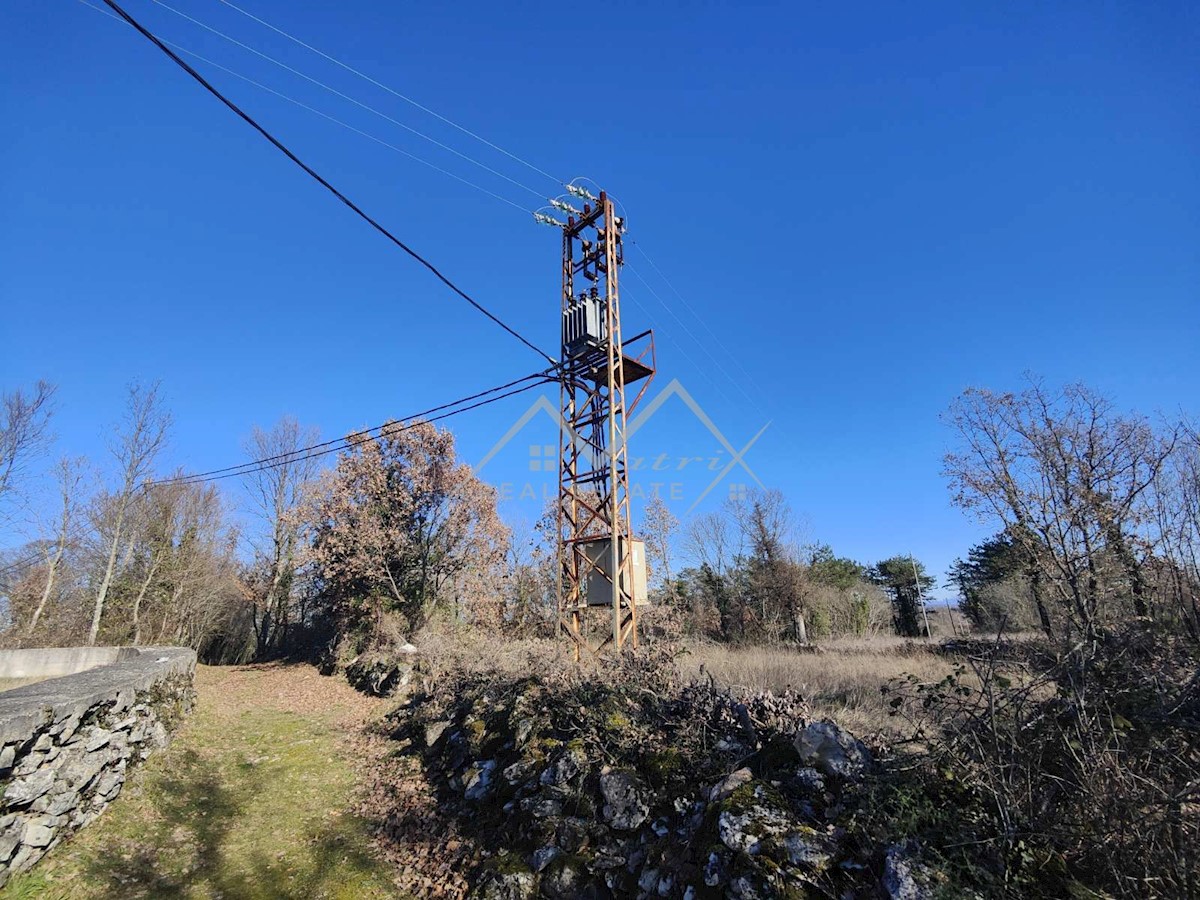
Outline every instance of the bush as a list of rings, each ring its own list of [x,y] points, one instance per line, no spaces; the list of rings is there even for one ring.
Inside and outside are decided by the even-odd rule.
[[[1144,626],[1133,625],[1099,635],[1094,644],[1077,646],[1041,669],[1001,662],[997,652],[974,657],[939,684],[908,683],[893,691],[892,707],[917,725],[915,737],[930,750],[916,757],[911,777],[937,795],[952,793],[960,812],[952,827],[956,834],[936,836],[940,846],[971,847],[975,881],[987,880],[985,871],[1008,893],[1025,897],[1077,896],[1082,889],[1126,897],[1196,897],[1200,882],[1200,648],[1180,637]],[[929,817],[927,827],[947,827]],[[972,674],[981,688],[967,684]]]

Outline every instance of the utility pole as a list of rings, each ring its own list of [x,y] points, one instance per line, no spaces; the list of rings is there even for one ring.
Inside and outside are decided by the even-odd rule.
[[[910,552],[910,562],[914,576],[914,583],[918,601],[921,607],[922,615],[923,616],[927,639],[931,639],[932,635],[929,623],[926,607],[921,589],[920,578],[913,555]]]
[[[561,406],[558,515],[560,573],[558,595],[560,629],[573,644],[574,657],[637,646],[637,606],[646,601],[645,546],[633,537],[630,512],[626,419],[645,393],[654,373],[654,338],[649,330],[623,343],[619,299],[619,273],[624,261],[622,237],[626,223],[615,214],[613,200],[602,191],[597,198],[578,187],[570,193],[588,200],[580,211],[560,199],[553,206],[570,214],[565,224],[540,213],[537,220],[562,227],[562,350],[559,374]],[[641,353],[631,354],[627,345],[639,345],[647,337]],[[640,381],[642,385],[633,397],[628,387]]]

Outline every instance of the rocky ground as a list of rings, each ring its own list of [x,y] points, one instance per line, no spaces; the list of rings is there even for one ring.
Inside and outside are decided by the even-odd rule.
[[[870,839],[860,821],[874,791],[876,752],[830,722],[813,719],[801,697],[787,693],[730,694],[708,683],[677,685],[647,658],[637,668],[586,675],[522,676],[475,672],[416,678],[403,699],[375,700],[308,666],[200,667],[197,709],[166,752],[150,760],[103,817],[1,892],[0,897],[366,898],[403,897],[467,898],[758,897],[923,898],[941,888],[940,875],[923,864],[916,844]]]
[[[939,877],[920,863],[914,846],[867,841],[855,821],[870,793],[874,763],[870,749],[832,723],[809,720],[804,703],[794,694],[731,694],[703,684],[672,688],[652,671],[608,673],[603,678],[465,675],[417,692],[378,729],[394,742],[393,762],[374,798],[392,853],[409,871],[407,884],[414,893],[504,900],[528,897],[734,897],[886,897],[911,899],[933,895]]]

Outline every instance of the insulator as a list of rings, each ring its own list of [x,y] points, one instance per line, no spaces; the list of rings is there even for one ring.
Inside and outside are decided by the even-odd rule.
[[[533,215],[535,221],[541,224],[559,227],[565,227],[566,223],[559,221],[551,216],[540,212],[534,212]]]
[[[593,195],[582,186],[572,185],[566,185],[566,190],[573,195],[591,201],[596,202],[599,198]]]
[[[550,199],[550,205],[566,213],[577,215],[581,215],[580,211],[571,206],[569,203],[559,199]]]

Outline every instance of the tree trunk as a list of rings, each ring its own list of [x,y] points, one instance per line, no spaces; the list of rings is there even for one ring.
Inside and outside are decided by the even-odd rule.
[[[48,567],[46,583],[39,602],[34,612],[27,629],[27,634],[32,634],[36,627],[43,613],[51,594],[57,567],[64,553],[64,548],[61,543]]]
[[[104,575],[96,597],[88,639],[89,646],[95,646],[108,591],[111,585],[115,572],[126,505],[128,501],[127,497],[122,499],[118,512],[108,559]]]
[[[143,601],[159,565],[160,557],[152,563],[135,600],[132,611],[132,622],[134,631],[133,644],[136,646],[140,644],[141,629],[140,618],[140,608]]]

